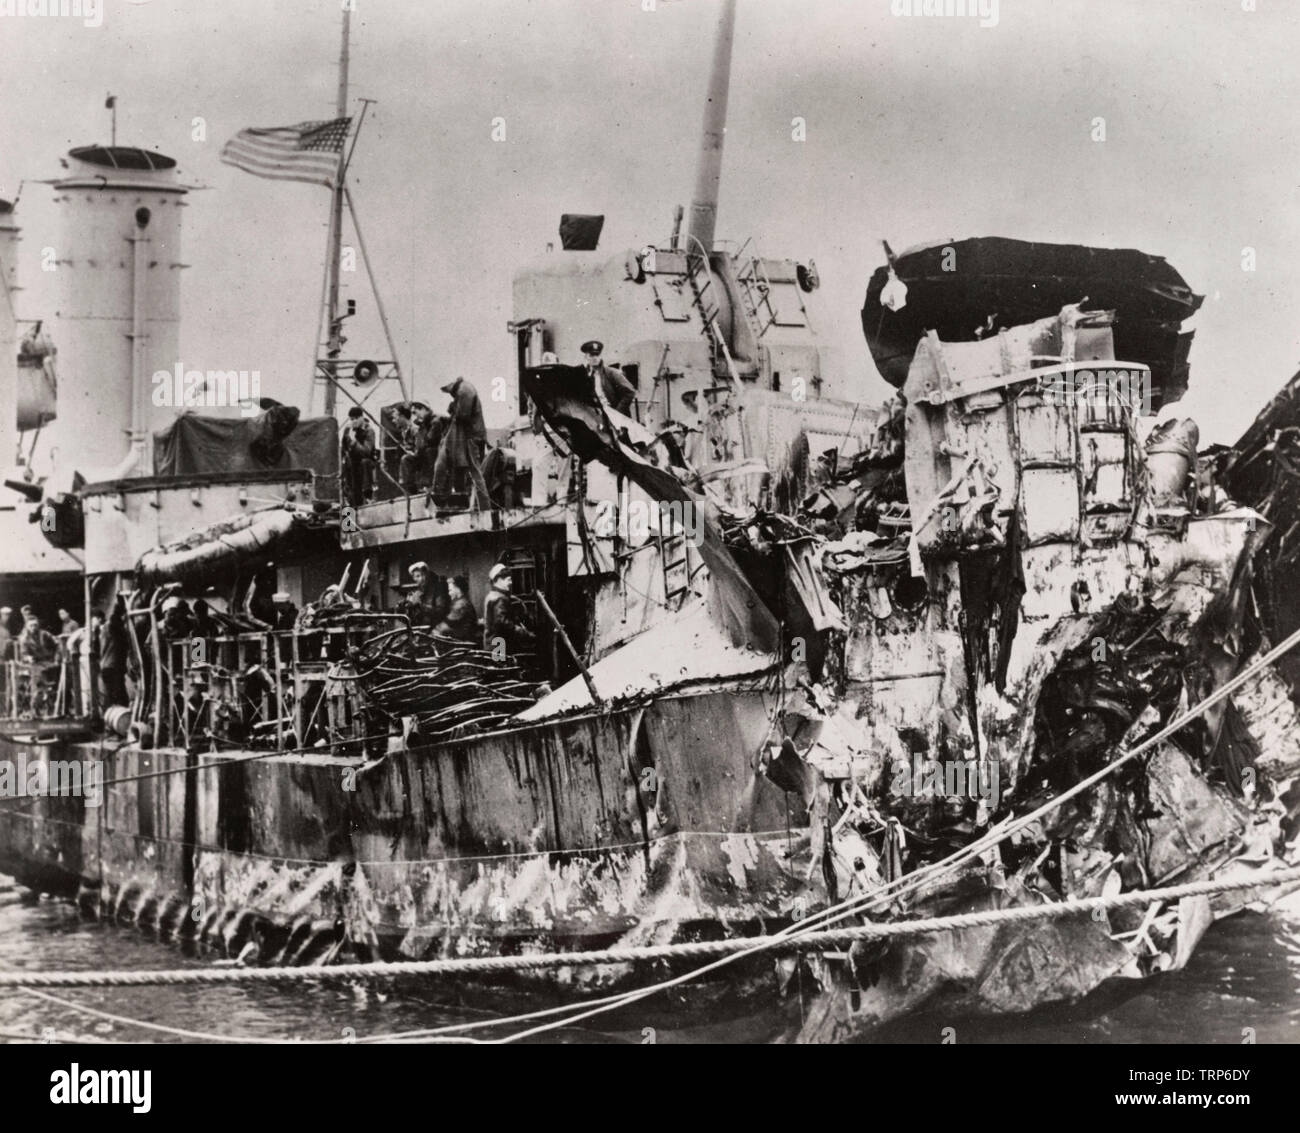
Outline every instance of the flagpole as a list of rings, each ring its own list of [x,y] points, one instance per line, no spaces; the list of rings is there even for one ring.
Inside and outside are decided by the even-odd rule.
[[[327,357],[336,362],[340,355],[342,346],[341,325],[338,315],[341,249],[344,197],[343,167],[340,161],[340,168],[334,188],[331,215],[328,306],[328,342]],[[337,118],[347,118],[350,14],[350,5],[345,2],[342,6],[342,41],[339,63],[339,78],[337,98]],[[339,374],[331,367],[324,394],[324,413],[332,418],[336,411],[336,382]]]

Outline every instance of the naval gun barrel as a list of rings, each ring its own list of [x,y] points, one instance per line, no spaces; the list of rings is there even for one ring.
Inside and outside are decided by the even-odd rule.
[[[706,254],[713,251],[721,171],[735,19],[736,0],[724,0],[715,43],[703,122],[694,193],[690,210],[688,251],[697,251],[696,239]]]

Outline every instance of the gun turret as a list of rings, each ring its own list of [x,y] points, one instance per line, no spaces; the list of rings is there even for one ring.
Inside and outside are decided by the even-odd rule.
[[[711,252],[714,241],[725,131],[736,4],[736,0],[725,0],[715,43],[702,129],[694,193],[691,206],[688,233],[690,246],[687,251]]]

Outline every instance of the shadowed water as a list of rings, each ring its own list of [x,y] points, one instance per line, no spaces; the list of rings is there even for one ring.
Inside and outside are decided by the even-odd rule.
[[[877,1041],[939,1043],[944,1028],[953,1027],[959,1043],[999,1042],[1176,1043],[1180,1042],[1241,1043],[1248,1027],[1258,1043],[1300,1042],[1300,893],[1265,914],[1244,914],[1212,925],[1186,970],[1145,981],[1115,981],[1080,1004],[1001,1019],[913,1018],[894,1025],[877,1035]],[[480,1019],[485,1015],[437,1006],[406,986],[215,986],[73,989],[52,993],[61,1003],[19,991],[0,990],[0,1042],[20,1039],[99,1042],[218,1041],[216,1036],[277,1042],[359,1040]],[[31,969],[82,970],[202,967],[213,963],[129,929],[86,920],[72,906],[46,899],[36,902],[15,886],[0,879],[0,970]],[[774,1026],[773,1018],[756,1018],[676,1031],[657,1026],[652,1037],[659,1043],[766,1042]],[[545,1036],[547,1041],[643,1042],[652,1038],[647,1030],[601,1032],[597,1020]],[[77,1008],[89,1008],[137,1021],[129,1023],[90,1016]]]

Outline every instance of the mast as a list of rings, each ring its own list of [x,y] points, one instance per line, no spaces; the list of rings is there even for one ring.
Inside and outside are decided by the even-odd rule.
[[[328,358],[336,362],[341,353],[342,342],[341,327],[338,311],[340,276],[341,242],[345,193],[342,160],[333,193],[330,226],[330,248],[328,301]],[[340,118],[347,117],[350,15],[350,5],[344,3],[342,7],[342,41],[340,53],[336,116]],[[324,393],[324,413],[333,418],[336,410],[336,372],[332,372]]]

